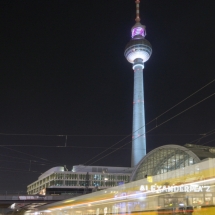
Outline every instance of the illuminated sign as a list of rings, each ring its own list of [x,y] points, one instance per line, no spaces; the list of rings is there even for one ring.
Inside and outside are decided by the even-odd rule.
[[[170,192],[210,192],[210,186],[191,185],[187,185],[173,186],[168,186],[162,185],[164,186],[154,185],[141,185],[140,187],[140,191],[149,191],[157,193]]]
[[[153,182],[153,177],[151,176],[147,176],[147,181],[151,183]]]

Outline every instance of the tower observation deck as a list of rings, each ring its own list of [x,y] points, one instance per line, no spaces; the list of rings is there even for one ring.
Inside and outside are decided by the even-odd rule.
[[[137,165],[140,160],[146,155],[146,147],[145,124],[145,118],[144,97],[143,74],[144,64],[150,57],[152,52],[152,48],[150,43],[145,39],[146,33],[145,26],[140,23],[139,8],[140,0],[136,0],[136,17],[135,21],[136,21],[135,25],[131,28],[131,36],[132,38],[128,44],[126,45],[124,55],[128,61],[134,65],[132,67],[134,71],[134,80],[133,103],[133,114],[132,137],[132,146],[131,165],[132,167]]]

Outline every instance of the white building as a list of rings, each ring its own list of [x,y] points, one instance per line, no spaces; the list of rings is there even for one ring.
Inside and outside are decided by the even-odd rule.
[[[130,181],[130,176],[132,172],[133,168],[129,167],[119,167],[97,166],[90,166],[78,165],[73,167],[72,171],[65,171],[64,167],[54,167],[50,169],[41,175],[38,180],[34,182],[27,186],[27,192],[29,195],[36,194],[41,194],[46,195],[44,194],[55,195],[66,194],[79,195],[85,192],[91,192],[94,190],[98,190],[105,189],[109,187],[113,187]]]

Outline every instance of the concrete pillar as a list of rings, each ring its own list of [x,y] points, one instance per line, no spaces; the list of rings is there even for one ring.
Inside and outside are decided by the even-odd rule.
[[[143,71],[144,65],[142,59],[136,59],[133,65],[134,75],[134,82],[133,103],[133,117],[132,138],[132,148],[131,165],[132,167],[137,165],[140,160],[146,155],[146,145],[145,124],[145,118],[144,97],[143,76]]]

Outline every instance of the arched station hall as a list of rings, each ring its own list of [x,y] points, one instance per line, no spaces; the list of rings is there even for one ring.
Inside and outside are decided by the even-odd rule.
[[[151,151],[145,156],[142,159],[138,164],[133,171],[131,176],[130,181],[135,181],[146,178],[148,176],[153,176],[168,172],[179,169],[196,164],[206,159],[211,158],[215,158],[215,148],[207,146],[190,144],[187,144],[183,146],[177,145],[164,145],[155,149]]]

